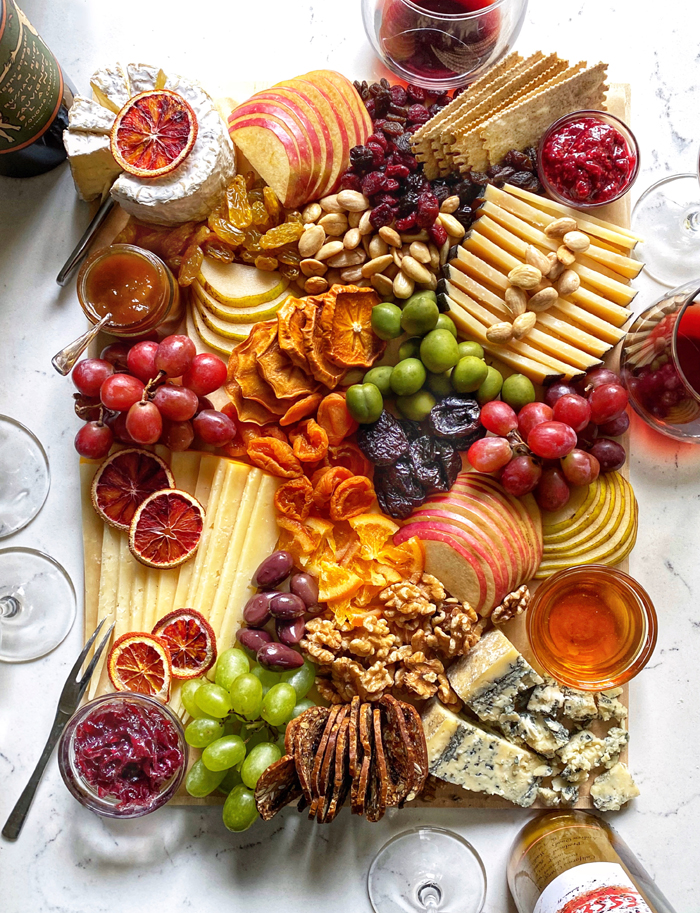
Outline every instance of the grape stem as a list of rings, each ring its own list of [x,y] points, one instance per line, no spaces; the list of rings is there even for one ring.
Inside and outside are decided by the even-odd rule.
[[[150,379],[145,386],[142,395],[141,402],[146,402],[153,398],[155,394],[155,389],[165,378],[167,376],[165,371],[162,370],[158,372],[155,378]]]
[[[506,437],[512,448],[514,456],[532,456],[532,452],[518,432],[514,430],[508,433]]]

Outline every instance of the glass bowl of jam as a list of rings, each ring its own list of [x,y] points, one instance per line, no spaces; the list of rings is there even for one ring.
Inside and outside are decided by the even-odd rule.
[[[96,252],[86,260],[78,275],[77,290],[81,307],[91,323],[96,324],[107,315],[111,315],[103,330],[112,335],[122,337],[135,337],[149,333],[158,327],[163,336],[175,331],[183,317],[178,284],[169,269],[161,259],[150,251],[128,244],[114,244]]]
[[[657,633],[657,617],[651,599],[641,585],[625,572],[603,565],[582,565],[560,571],[549,578],[535,591],[526,619],[528,639],[537,662],[555,680],[578,690],[601,691],[621,686],[639,673],[648,662],[656,645]]]
[[[636,139],[629,128],[619,118],[601,111],[583,110],[566,115],[552,124],[540,139],[538,161],[538,175],[547,193],[555,200],[578,209],[591,209],[611,203],[623,196],[630,188],[637,176],[639,168],[639,149]]]
[[[58,748],[59,770],[67,788],[83,806],[102,816],[116,818],[133,818],[145,815],[164,805],[176,792],[183,780],[187,764],[187,747],[181,722],[168,707],[149,697],[129,692],[117,692],[100,697],[86,704],[75,713],[64,730]]]

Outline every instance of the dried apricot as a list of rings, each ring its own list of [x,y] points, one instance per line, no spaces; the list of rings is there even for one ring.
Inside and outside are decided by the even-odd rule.
[[[345,520],[368,511],[375,499],[374,488],[370,479],[364,476],[355,476],[340,483],[334,491],[330,503],[330,516],[333,521]]]
[[[278,513],[296,520],[303,521],[308,517],[313,501],[313,487],[307,478],[303,476],[283,483],[277,490],[274,497],[274,503]]]
[[[352,417],[347,408],[344,394],[336,392],[326,395],[319,405],[316,420],[327,433],[329,445],[334,446],[338,445],[358,428],[358,424]]]
[[[258,438],[250,442],[247,449],[248,456],[252,463],[262,469],[276,476],[289,479],[298,478],[304,474],[300,463],[289,444],[279,440],[274,437],[268,436]]]
[[[243,439],[237,435],[233,440],[221,448],[228,457],[238,459],[247,455],[247,445]]]
[[[273,390],[276,396],[282,399],[290,399],[300,396],[306,396],[312,394],[318,389],[318,385],[307,372],[293,364],[286,352],[280,347],[278,338],[276,334],[264,351],[258,351],[257,367],[260,374]]]
[[[280,418],[279,423],[282,426],[287,426],[302,420],[307,416],[316,411],[317,408],[323,397],[323,394],[312,394],[299,400],[291,406],[284,415]]]
[[[289,443],[286,434],[277,425],[272,423],[261,426],[251,423],[239,423],[239,432],[246,445],[256,438],[263,437],[273,437],[285,443]]]
[[[319,510],[328,510],[329,505],[333,494],[340,483],[352,478],[352,473],[343,467],[328,467],[318,470],[313,476],[311,482],[313,489],[313,497],[314,503]]]
[[[342,379],[347,371],[344,367],[339,367],[328,359],[326,352],[332,319],[332,313],[328,313],[328,320],[324,321],[323,317],[328,310],[328,305],[322,297],[316,297],[308,296],[302,303],[304,319],[302,328],[304,351],[308,361],[308,369],[316,380],[324,384],[330,389],[334,389]],[[329,306],[332,312],[332,301]]]
[[[372,469],[372,465],[355,443],[347,440],[336,446],[330,446],[328,452],[328,457],[329,461],[332,466],[342,466],[350,470],[353,475],[362,476],[369,476]]]
[[[289,431],[289,437],[292,443],[294,453],[298,459],[304,462],[313,462],[322,459],[328,451],[328,437],[325,430],[313,419],[308,419]]]

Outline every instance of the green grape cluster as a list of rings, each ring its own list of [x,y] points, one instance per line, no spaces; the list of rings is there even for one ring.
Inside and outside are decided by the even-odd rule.
[[[239,648],[231,648],[220,654],[214,668],[209,674],[213,681],[203,678],[188,680],[182,686],[181,696],[185,709],[192,718],[184,732],[189,746],[203,750],[201,756],[192,766],[186,778],[186,789],[191,796],[204,797],[217,790],[226,795],[222,820],[229,830],[239,832],[251,826],[258,816],[254,796],[255,786],[262,773],[283,756],[285,730],[289,722],[315,704],[306,697],[315,681],[315,666],[306,660],[300,668],[280,673],[262,667]]]

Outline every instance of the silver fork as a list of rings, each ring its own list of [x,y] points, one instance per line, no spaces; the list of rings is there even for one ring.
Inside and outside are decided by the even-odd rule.
[[[115,625],[114,621],[97,647],[93,656],[82,677],[78,679],[79,672],[105,620],[103,619],[87,642],[69,673],[60,696],[53,725],[48,739],[40,758],[30,779],[9,816],[2,831],[2,836],[9,840],[16,840],[23,826],[43,773],[55,746],[64,728],[78,707],[86,690],[100,657],[108,642]]]

